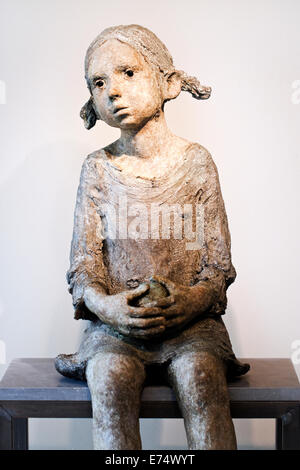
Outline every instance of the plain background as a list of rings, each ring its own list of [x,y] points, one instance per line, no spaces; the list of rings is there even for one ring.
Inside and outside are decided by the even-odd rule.
[[[161,38],[173,55],[176,67],[198,77],[203,84],[213,86],[211,100],[198,102],[185,92],[166,106],[167,121],[175,133],[203,145],[211,152],[218,167],[232,238],[232,258],[239,276],[228,291],[229,305],[225,319],[236,354],[240,357],[293,357],[300,358],[295,348],[300,348],[299,291],[299,177],[300,161],[299,138],[300,110],[298,87],[300,76],[300,2],[296,0],[140,0],[114,0],[110,2],[97,0],[1,0],[0,5],[0,72],[1,168],[0,172],[1,262],[0,285],[0,377],[9,363],[15,357],[53,357],[61,352],[70,353],[76,351],[84,323],[73,321],[73,311],[65,280],[72,232],[75,199],[81,165],[87,154],[106,145],[118,137],[118,131],[100,123],[90,131],[85,130],[79,115],[80,108],[88,98],[83,69],[84,55],[89,44],[99,32],[111,25],[137,23],[149,28]],[[87,449],[91,446],[91,420],[30,420],[30,448]],[[141,427],[145,449],[186,448],[185,435],[182,420],[142,420]],[[235,420],[239,448],[271,449],[274,445],[274,420]]]

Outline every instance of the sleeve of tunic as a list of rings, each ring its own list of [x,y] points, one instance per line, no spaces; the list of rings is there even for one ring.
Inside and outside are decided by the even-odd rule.
[[[100,192],[99,183],[99,178],[97,168],[96,159],[90,154],[83,163],[77,195],[74,219],[73,237],[72,239],[70,257],[70,267],[67,273],[67,279],[69,287],[69,292],[72,294],[73,304],[75,311],[75,319],[82,319],[95,320],[97,317],[89,311],[85,304],[83,299],[84,291],[87,286],[93,286],[106,290],[106,271],[103,260],[102,251],[103,243],[101,217],[97,211],[99,204],[99,196]]]
[[[231,260],[231,240],[225,208],[220,186],[218,172],[215,164],[211,156],[207,150],[203,152],[200,165],[200,172],[203,181],[203,185],[200,191],[199,203],[203,205],[204,228],[203,253],[198,274],[198,281],[207,281],[213,289],[215,300],[208,313],[220,315],[225,313],[227,302],[226,290],[236,277],[236,272]]]

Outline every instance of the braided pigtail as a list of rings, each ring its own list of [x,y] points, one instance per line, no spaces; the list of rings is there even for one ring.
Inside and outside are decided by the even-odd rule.
[[[91,96],[90,98],[81,109],[80,113],[80,117],[83,119],[84,123],[86,129],[91,129],[95,125],[98,118],[95,111],[93,104],[93,100]]]
[[[193,97],[197,99],[207,99],[210,97],[211,93],[211,87],[201,85],[197,78],[196,77],[188,76],[185,72],[180,70],[181,71],[176,71],[179,76],[181,80],[181,89],[182,91],[186,91],[192,94]]]

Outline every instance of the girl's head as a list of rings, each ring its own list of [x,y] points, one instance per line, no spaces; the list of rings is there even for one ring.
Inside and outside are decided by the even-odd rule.
[[[175,69],[171,55],[163,43],[149,30],[138,25],[122,25],[105,29],[91,44],[88,49],[85,60],[85,75],[91,95],[89,100],[83,107],[80,114],[88,129],[94,126],[97,119],[101,119],[111,126],[127,129],[140,126],[163,109],[164,103],[177,97],[181,90],[190,92],[197,99],[208,99],[212,89],[202,86],[196,78],[187,76],[184,72]]]

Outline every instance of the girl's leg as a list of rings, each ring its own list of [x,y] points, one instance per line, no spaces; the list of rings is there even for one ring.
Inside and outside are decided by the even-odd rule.
[[[103,352],[98,354],[88,361],[86,372],[87,381],[91,393],[93,413],[93,432],[94,448],[102,450],[126,450],[141,449],[141,442],[139,428],[139,418],[141,394],[145,377],[145,372],[143,364],[137,358],[121,354]]]
[[[209,352],[187,352],[174,358],[168,368],[168,372],[169,380],[175,392],[183,415],[189,449],[207,450],[212,449],[218,450],[225,449],[236,449],[236,440],[234,428],[230,413],[228,390],[226,379],[225,368],[222,361]]]

